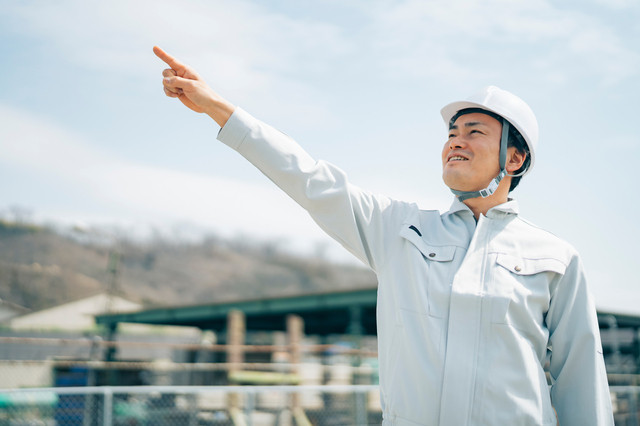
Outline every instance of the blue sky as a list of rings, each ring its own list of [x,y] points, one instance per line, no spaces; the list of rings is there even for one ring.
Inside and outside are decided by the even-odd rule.
[[[161,92],[162,63],[151,52],[155,43],[196,68],[213,87],[235,104],[297,139],[311,154],[342,167],[356,185],[398,198],[413,200],[425,208],[446,209],[453,198],[441,180],[440,152],[447,131],[439,116],[440,107],[491,84],[513,91],[527,101],[537,114],[541,132],[536,166],[512,195],[519,200],[524,217],[571,242],[581,252],[598,306],[607,310],[638,311],[640,280],[635,269],[640,229],[635,216],[638,210],[636,160],[640,154],[637,112],[640,95],[640,2],[633,0],[536,1],[331,1],[159,1],[40,1],[0,3],[0,212],[18,205],[32,210],[35,220],[84,225],[116,224],[134,234],[156,229],[182,236],[208,230],[224,236],[278,241],[287,249],[312,253],[322,247],[333,259],[346,260],[346,252],[322,234],[305,214],[240,157],[214,140],[219,127],[206,116],[193,113]]]

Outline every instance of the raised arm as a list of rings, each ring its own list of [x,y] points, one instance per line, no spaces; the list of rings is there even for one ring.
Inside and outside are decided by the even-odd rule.
[[[171,68],[163,71],[163,85],[167,96],[180,99],[186,106],[197,112],[206,113],[222,127],[217,137],[222,142],[238,152],[255,166],[309,213],[325,231],[366,264],[376,270],[388,246],[386,240],[397,237],[398,229],[407,215],[399,210],[414,208],[405,203],[393,202],[387,197],[373,195],[350,184],[345,173],[330,163],[316,160],[291,138],[272,127],[256,119],[240,108],[236,108],[211,89],[194,70],[178,61],[158,47],[154,47],[154,53]]]
[[[164,91],[166,95],[173,98],[177,98],[186,106],[195,112],[207,114],[223,128],[235,108],[233,105],[208,86],[204,80],[199,76],[195,70],[179,61],[155,45],[153,50],[156,55],[170,67],[162,71]]]

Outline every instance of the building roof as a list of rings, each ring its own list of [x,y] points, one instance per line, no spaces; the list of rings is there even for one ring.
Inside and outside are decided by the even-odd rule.
[[[8,322],[9,326],[13,329],[48,329],[77,330],[90,329],[95,325],[94,320],[94,315],[110,311],[136,311],[140,309],[142,305],[117,296],[109,295],[105,293],[100,293],[95,295],[49,308],[29,313],[11,318]]]
[[[300,315],[305,321],[305,333],[318,335],[341,334],[356,334],[376,335],[376,317],[375,313],[377,292],[376,288],[359,290],[267,298],[175,307],[166,307],[142,310],[134,312],[96,315],[96,323],[114,327],[121,323],[134,323],[191,326],[219,332],[225,330],[228,312],[238,310],[245,314],[247,330],[260,331],[277,331],[286,329],[286,317],[291,314]],[[615,319],[616,326],[622,328],[627,327],[640,328],[640,316],[600,311],[598,317],[601,328],[611,328],[611,318]]]
[[[0,300],[0,323],[7,321],[17,316],[22,315],[30,311],[29,309],[20,305],[1,299]]]
[[[233,310],[239,310],[245,313],[247,330],[262,331],[286,330],[286,317],[292,313],[303,317],[305,325],[305,333],[318,335],[339,334],[365,334],[376,335],[375,313],[377,290],[374,288],[361,290],[272,298],[208,304],[202,305],[148,309],[136,312],[102,315],[96,316],[96,323],[114,327],[121,323],[168,324],[193,326],[216,331],[225,331],[228,313]]]

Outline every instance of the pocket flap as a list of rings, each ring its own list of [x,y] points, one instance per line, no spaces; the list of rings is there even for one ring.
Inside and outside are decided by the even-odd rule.
[[[415,226],[406,223],[401,229],[400,236],[406,239],[414,245],[422,254],[427,260],[444,262],[453,260],[455,253],[456,246],[437,246],[426,243],[422,238]]]
[[[558,259],[552,258],[538,258],[534,259],[530,258],[526,258],[499,253],[497,259],[497,263],[501,266],[513,273],[519,275],[531,275],[547,271],[554,272],[560,274],[564,274],[566,269],[566,265]]]

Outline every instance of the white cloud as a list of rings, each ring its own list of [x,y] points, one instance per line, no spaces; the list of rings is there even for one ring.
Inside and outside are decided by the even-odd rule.
[[[461,0],[362,1],[343,6],[331,4],[338,13],[341,6],[356,14],[362,25],[355,31],[342,21],[318,17],[295,18],[269,8],[261,3],[244,0],[207,2],[195,0],[176,4],[167,0],[127,2],[123,0],[97,3],[69,0],[57,2],[41,1],[3,5],[4,13],[15,16],[16,30],[46,41],[48,48],[70,61],[90,69],[121,74],[124,81],[157,78],[163,66],[149,51],[156,43],[196,67],[207,80],[238,103],[256,111],[269,111],[265,118],[271,120],[295,116],[300,125],[313,126],[339,121],[332,112],[341,90],[331,92],[313,82],[346,68],[356,75],[376,75],[378,81],[387,76],[397,80],[424,82],[436,80],[446,85],[462,82],[472,88],[516,78],[516,85],[547,84],[558,87],[571,83],[610,86],[624,82],[640,72],[640,56],[623,28],[613,26],[594,14],[548,1],[522,2],[495,0],[480,3]]]
[[[619,10],[638,9],[640,5],[636,0],[591,0],[592,3],[608,8],[608,9]]]
[[[547,74],[552,81],[566,82],[575,79],[576,75],[590,75],[601,80],[604,85],[617,84],[640,71],[640,57],[634,44],[630,45],[623,28],[615,27],[582,10],[556,6],[547,1],[523,2],[496,0],[479,3],[466,0],[454,0],[448,2],[409,0],[401,2],[380,1],[372,9],[372,22],[370,30],[375,41],[385,52],[383,56],[390,71],[400,75],[427,78],[437,78],[444,81],[483,80],[502,71],[503,76],[513,71],[515,63],[527,70],[527,64],[531,64],[530,71],[521,79],[538,81]]]
[[[312,250],[319,241],[327,242],[328,238],[321,232],[304,211],[265,179],[264,184],[249,184],[219,177],[199,175],[134,163],[99,150],[77,135],[25,112],[0,104],[2,123],[0,127],[0,163],[23,169],[47,179],[65,181],[64,191],[79,189],[97,200],[104,210],[98,214],[83,213],[91,199],[83,199],[74,206],[67,206],[73,216],[88,222],[102,222],[109,220],[120,223],[134,222],[139,226],[158,226],[166,229],[177,223],[193,223],[204,228],[212,229],[224,236],[233,236],[241,233],[259,239],[283,239],[304,250]],[[51,209],[46,205],[40,205],[41,194],[32,194],[31,205],[37,211]]]
[[[206,2],[195,0],[178,4],[167,0],[127,2],[123,0],[97,3],[74,0],[56,2],[41,1],[4,5],[0,11],[19,23],[12,30],[45,41],[48,48],[62,59],[93,70],[122,74],[123,78],[149,78],[151,69],[158,77],[164,65],[150,52],[156,43],[186,62],[197,66],[198,70],[213,83],[219,81],[238,98],[245,99],[260,97],[272,99],[292,93],[298,94],[297,102],[308,100],[301,106],[322,116],[317,120],[326,119],[327,112],[319,111],[318,104],[322,104],[323,95],[305,82],[303,77],[325,72],[328,64],[347,56],[354,47],[335,24],[320,21],[298,20],[268,10],[260,4],[242,0]]]
[[[636,47],[631,45],[624,28],[613,26],[585,10],[556,5],[549,1],[521,2],[494,0],[480,3],[463,0],[441,2],[434,0],[380,1],[360,1],[358,14],[369,23],[353,35],[347,26],[321,18],[296,19],[269,9],[260,3],[240,0],[207,2],[194,0],[177,5],[167,0],[127,2],[123,0],[98,3],[70,0],[57,2],[42,1],[4,5],[5,13],[16,17],[20,31],[43,38],[51,48],[85,66],[136,76],[147,76],[148,68],[156,64],[149,52],[152,44],[161,44],[178,55],[196,63],[211,76],[224,83],[226,87],[249,95],[257,90],[267,91],[270,95],[301,90],[307,95],[318,97],[322,96],[303,83],[303,76],[323,75],[334,64],[360,57],[372,51],[378,55],[377,65],[401,77],[435,77],[455,79],[488,77],[502,57],[507,70],[510,62],[521,61],[545,65],[552,78],[557,79],[558,68],[565,69],[566,81],[578,70],[597,76],[606,84],[614,84],[638,73],[640,60]],[[617,7],[631,7],[629,0],[616,0]]]

